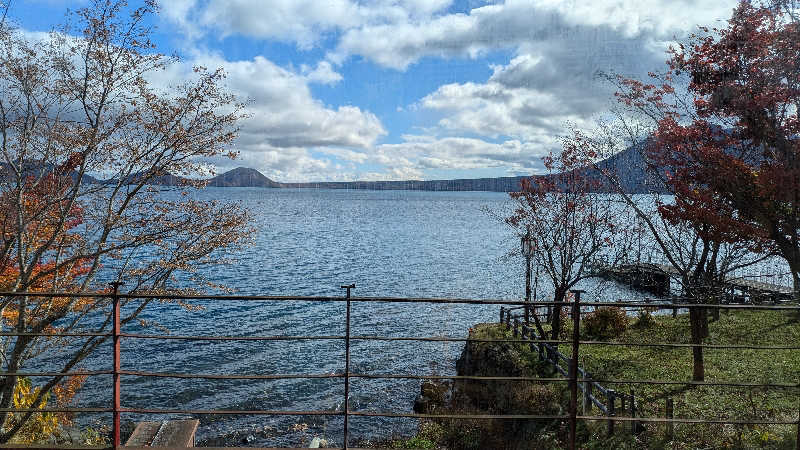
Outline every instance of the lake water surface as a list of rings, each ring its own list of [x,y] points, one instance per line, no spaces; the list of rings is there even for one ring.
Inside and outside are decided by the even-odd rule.
[[[255,214],[256,244],[231,257],[234,261],[203,274],[240,294],[333,296],[344,295],[341,285],[355,283],[354,296],[449,297],[484,299],[521,299],[524,294],[524,265],[519,255],[508,255],[520,245],[510,229],[485,211],[501,213],[507,206],[508,194],[484,192],[438,192],[284,189],[210,188],[197,194],[201,197],[240,201]],[[226,374],[331,374],[344,372],[344,346],[341,340],[221,342],[129,339],[123,339],[123,369],[159,372]],[[122,406],[136,408],[265,410],[317,410],[342,408],[343,379],[237,380],[200,380],[123,376]],[[141,318],[159,322],[175,335],[344,335],[345,303],[284,302],[280,303],[231,301],[202,304],[206,310],[190,313],[173,305],[153,304]],[[497,320],[499,307],[449,304],[355,303],[352,312],[352,335],[465,337],[472,324]],[[312,417],[200,416],[199,443],[258,446],[296,446],[320,435],[341,444],[342,418]],[[351,371],[356,373],[453,374],[462,343],[353,341]],[[410,412],[421,381],[354,379],[351,386],[352,410]],[[351,418],[351,440],[413,433],[417,422],[409,419]],[[89,380],[79,396],[80,406],[107,406],[110,401],[109,382],[98,377]],[[587,280],[580,286],[588,291],[587,300],[630,298],[635,294],[609,283]],[[108,347],[86,361],[86,368],[110,367]],[[159,333],[159,329],[130,326],[123,331]],[[142,420],[146,417],[125,415],[123,420]],[[163,420],[167,416],[147,416],[147,420]],[[546,297],[548,289],[542,285],[539,297]]]

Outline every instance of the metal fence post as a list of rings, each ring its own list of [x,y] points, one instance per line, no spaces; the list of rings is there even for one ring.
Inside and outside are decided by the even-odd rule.
[[[108,284],[112,287],[112,318],[113,360],[112,379],[113,377],[112,390],[113,393],[112,434],[113,447],[115,450],[121,447],[120,424],[121,394],[120,375],[121,368],[120,353],[120,337],[121,329],[119,294],[119,287],[124,283],[120,282],[113,282]]]
[[[674,417],[674,406],[672,398],[666,398],[666,409],[665,413],[667,419],[672,420]],[[674,435],[674,422],[667,422],[667,436],[669,440],[672,440]]]
[[[615,405],[616,391],[609,389],[607,392],[607,409],[609,418],[608,423],[608,435],[609,437],[614,435],[614,422],[613,418],[615,415]]]
[[[579,346],[580,330],[580,298],[583,291],[579,290],[573,290],[574,295],[574,299],[572,311],[573,321],[572,346],[572,352],[569,369],[570,381],[570,449],[573,450],[576,448],[577,419],[577,390]]]
[[[343,449],[348,450],[349,424],[349,389],[350,367],[350,333],[351,311],[351,289],[355,289],[355,284],[348,285],[342,285],[341,288],[346,290],[346,318],[345,341],[345,366],[344,377],[345,381],[344,388],[344,410]]]

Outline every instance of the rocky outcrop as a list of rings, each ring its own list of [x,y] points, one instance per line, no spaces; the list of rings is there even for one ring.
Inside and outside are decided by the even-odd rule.
[[[535,381],[491,380],[468,380],[458,379],[451,383],[424,382],[415,403],[415,412],[437,414],[546,415],[562,415],[562,388],[550,383]],[[480,342],[484,339],[502,339],[508,337],[502,324],[487,324],[474,325],[456,365],[456,373],[460,376],[503,377],[536,377],[540,375],[547,375],[545,366],[541,365],[524,346],[503,342]],[[462,420],[444,420],[436,421],[443,427],[446,442],[441,443],[448,448],[473,448],[518,449],[539,448],[539,444],[546,445],[542,438],[553,434],[544,431],[558,429],[558,421],[523,419]]]

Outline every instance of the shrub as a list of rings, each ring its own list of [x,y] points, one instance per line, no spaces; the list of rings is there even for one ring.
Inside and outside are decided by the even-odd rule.
[[[638,328],[646,329],[656,325],[656,321],[649,310],[640,311],[636,322],[634,325],[637,329]]]
[[[39,442],[45,442],[59,432],[60,424],[57,415],[51,412],[34,413],[31,420],[27,421],[15,435],[12,442],[23,444],[29,444]],[[33,407],[34,399],[39,395],[41,388],[32,386],[30,378],[24,377],[18,377],[13,392],[12,407],[16,409],[25,409]],[[16,425],[25,413],[9,413],[5,423],[2,427],[3,431]],[[38,409],[46,408],[51,392],[46,392],[43,397]]]
[[[585,331],[588,335],[599,338],[606,339],[618,337],[627,330],[628,322],[628,318],[624,310],[618,307],[599,307],[594,311],[586,315],[584,322]]]
[[[538,414],[542,415],[551,414],[558,414],[560,406],[560,396],[556,389],[551,385],[526,383],[523,385],[514,385],[511,390],[511,399],[510,412],[518,414]]]

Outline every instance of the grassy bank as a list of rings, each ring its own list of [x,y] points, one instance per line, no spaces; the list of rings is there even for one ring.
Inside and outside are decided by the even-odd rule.
[[[789,388],[769,388],[745,386],[700,386],[687,383],[692,377],[692,352],[690,347],[636,346],[636,344],[689,344],[688,316],[646,316],[642,318],[629,318],[626,329],[613,338],[595,338],[582,329],[581,340],[601,340],[623,345],[581,344],[579,362],[596,380],[654,380],[679,382],[669,385],[601,382],[605,386],[627,394],[635,391],[641,417],[664,417],[666,399],[673,399],[675,418],[739,421],[797,421],[800,402],[800,351],[745,348],[726,349],[706,348],[704,353],[706,382],[726,382],[750,384],[790,384]],[[666,424],[645,424],[644,431],[635,435],[630,432],[630,425],[617,422],[615,436],[607,436],[607,421],[579,422],[579,447],[583,449],[747,449],[755,448],[795,449],[796,425],[675,424],[672,436],[668,436]],[[721,313],[719,320],[710,323],[706,344],[753,347],[800,346],[800,313],[779,311],[731,311]],[[420,434],[414,438],[390,440],[383,444],[395,448],[479,448],[478,437],[495,431],[491,422],[441,421],[437,423],[423,422]],[[503,353],[513,365],[534,376],[555,376],[526,345],[514,345],[516,350]],[[529,442],[534,448],[559,449],[566,447],[567,431],[565,424],[556,421],[541,428],[538,436],[532,436]],[[484,324],[474,327],[470,335],[474,339],[512,339],[512,332],[499,324]],[[538,383],[554,390],[554,399],[565,413],[568,403],[567,382]],[[478,355],[487,346],[503,347],[498,344],[473,344],[472,350]],[[572,334],[568,320],[563,338]],[[561,351],[568,355],[568,345],[561,345]],[[591,414],[601,414],[596,408]]]
[[[797,384],[800,380],[800,350],[769,350],[742,348],[728,349],[705,348],[704,355],[706,382],[728,382],[762,384],[795,384],[794,388],[766,388],[739,386],[712,386],[637,384],[607,384],[614,389],[628,394],[634,389],[644,417],[664,417],[666,398],[673,398],[675,418],[697,418],[739,421],[797,421],[800,402]],[[596,345],[581,345],[579,363],[596,379],[686,381],[692,379],[692,348]],[[794,448],[796,427],[775,425],[676,425],[674,439],[670,442],[665,434],[665,426],[652,424],[638,440],[640,445],[647,448]],[[710,323],[706,344],[762,347],[777,346],[796,346],[800,344],[800,315],[794,312],[770,311],[731,311],[722,313],[718,321]],[[675,317],[655,316],[631,320],[627,329],[611,342],[633,344],[688,343],[690,333],[687,315]]]

